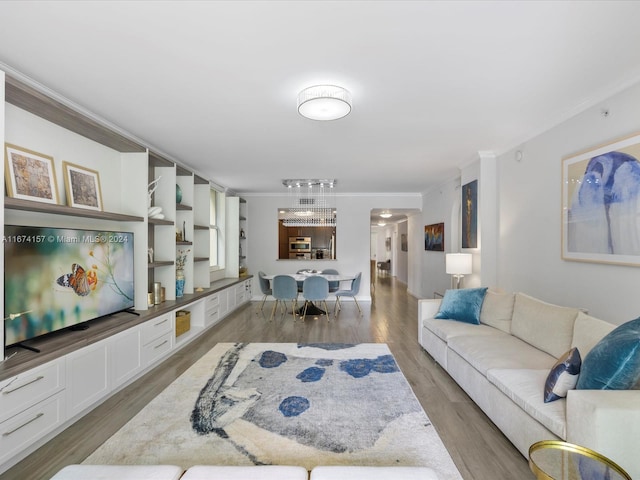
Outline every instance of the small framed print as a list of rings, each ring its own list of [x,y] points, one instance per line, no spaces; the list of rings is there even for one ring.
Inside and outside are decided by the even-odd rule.
[[[5,142],[5,172],[7,191],[9,197],[55,204],[58,204],[58,196],[53,157],[14,145]]]
[[[97,171],[78,166],[63,160],[63,166],[65,185],[67,196],[67,204],[72,207],[101,211],[103,208],[99,174]]]

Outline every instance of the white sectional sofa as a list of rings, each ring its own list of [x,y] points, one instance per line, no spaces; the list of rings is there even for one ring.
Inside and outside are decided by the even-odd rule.
[[[309,473],[305,468],[297,466],[220,466],[196,465],[184,471],[180,467],[169,465],[69,465],[60,470],[51,480],[437,480],[436,472],[426,467],[381,467],[359,466],[317,466]]]
[[[569,390],[566,398],[547,403],[543,400],[545,380],[559,357],[572,347],[577,347],[583,359],[602,338],[616,327],[590,316],[577,309],[551,305],[521,293],[505,293],[488,289],[483,301],[478,324],[435,318],[442,300],[419,300],[418,340],[422,346],[466,392],[526,458],[530,446],[537,441],[550,439],[563,440],[590,448],[608,457],[625,469],[634,478],[640,479],[640,390]]]

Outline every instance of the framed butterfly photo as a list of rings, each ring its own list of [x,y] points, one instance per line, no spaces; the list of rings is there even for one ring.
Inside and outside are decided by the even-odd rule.
[[[99,172],[64,161],[63,160],[63,168],[65,185],[67,197],[67,205],[73,207],[101,211],[103,210],[101,189],[99,177]]]

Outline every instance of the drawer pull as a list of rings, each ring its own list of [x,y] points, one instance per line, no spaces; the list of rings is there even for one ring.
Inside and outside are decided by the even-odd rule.
[[[2,436],[5,437],[10,435],[28,425],[44,415],[44,413],[38,413],[35,417],[31,419],[19,426],[10,431],[6,432],[3,432]]]
[[[162,324],[167,322],[169,320],[165,318],[165,319],[159,322],[154,324],[154,326],[157,326],[162,325]]]
[[[29,385],[34,383],[44,378],[45,377],[41,375],[32,380],[28,382],[13,388],[13,389],[8,390],[4,390],[2,393],[5,395],[9,394]]]
[[[155,346],[154,345],[154,349],[160,348],[161,347],[167,343],[168,343],[168,340],[166,340],[161,343]]]

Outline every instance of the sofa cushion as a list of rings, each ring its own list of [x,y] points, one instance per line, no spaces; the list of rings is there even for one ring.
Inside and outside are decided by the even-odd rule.
[[[563,307],[547,303],[529,296],[522,293],[515,293],[514,311],[511,326],[511,333],[526,342],[558,358],[571,347],[574,325],[579,309]]]
[[[500,335],[486,335],[482,336],[472,335],[451,337],[447,346],[486,377],[488,370],[495,368],[530,369],[544,369],[547,374],[556,360],[553,356],[533,347],[513,336],[500,332]],[[542,396],[542,389],[539,394]]]
[[[507,333],[511,333],[511,324],[513,312],[515,296],[513,293],[504,293],[491,288],[487,290],[482,306],[480,316],[480,323],[485,324],[498,329]]]
[[[615,390],[624,390],[632,388],[640,379],[640,318],[621,324],[604,337],[589,353],[583,361],[582,370],[577,386],[578,389]]]
[[[442,340],[447,341],[451,338],[462,335],[498,335],[503,333],[496,329],[485,325],[478,325],[452,321],[444,319],[425,319],[423,322],[423,326]]]
[[[425,467],[385,466],[380,467],[372,466],[317,466],[311,471],[310,480],[437,480],[438,478],[436,474],[432,469]]]
[[[176,480],[180,479],[183,473],[183,469],[177,466],[167,465],[69,465],[60,470],[51,480],[129,480]]]
[[[308,473],[305,468],[298,466],[263,465],[257,466],[217,466],[197,465],[188,469],[181,480],[245,480],[249,479],[264,480],[308,480]]]
[[[579,348],[582,358],[585,358],[594,346],[604,337],[613,330],[617,326],[588,315],[581,311],[578,314],[574,325],[573,338],[571,346]]]
[[[450,319],[475,324],[480,324],[480,313],[483,301],[487,288],[484,287],[480,288],[474,288],[455,290],[447,290],[441,302],[439,312],[433,317],[437,319]]]
[[[578,349],[574,347],[561,356],[551,369],[546,379],[544,386],[544,402],[547,403],[566,397],[568,390],[574,389],[577,383],[581,367],[581,357]]]
[[[549,370],[523,369],[493,369],[488,372],[487,379],[528,414],[560,438],[566,439],[566,426],[565,399],[549,403],[544,403],[543,398],[544,383]]]

